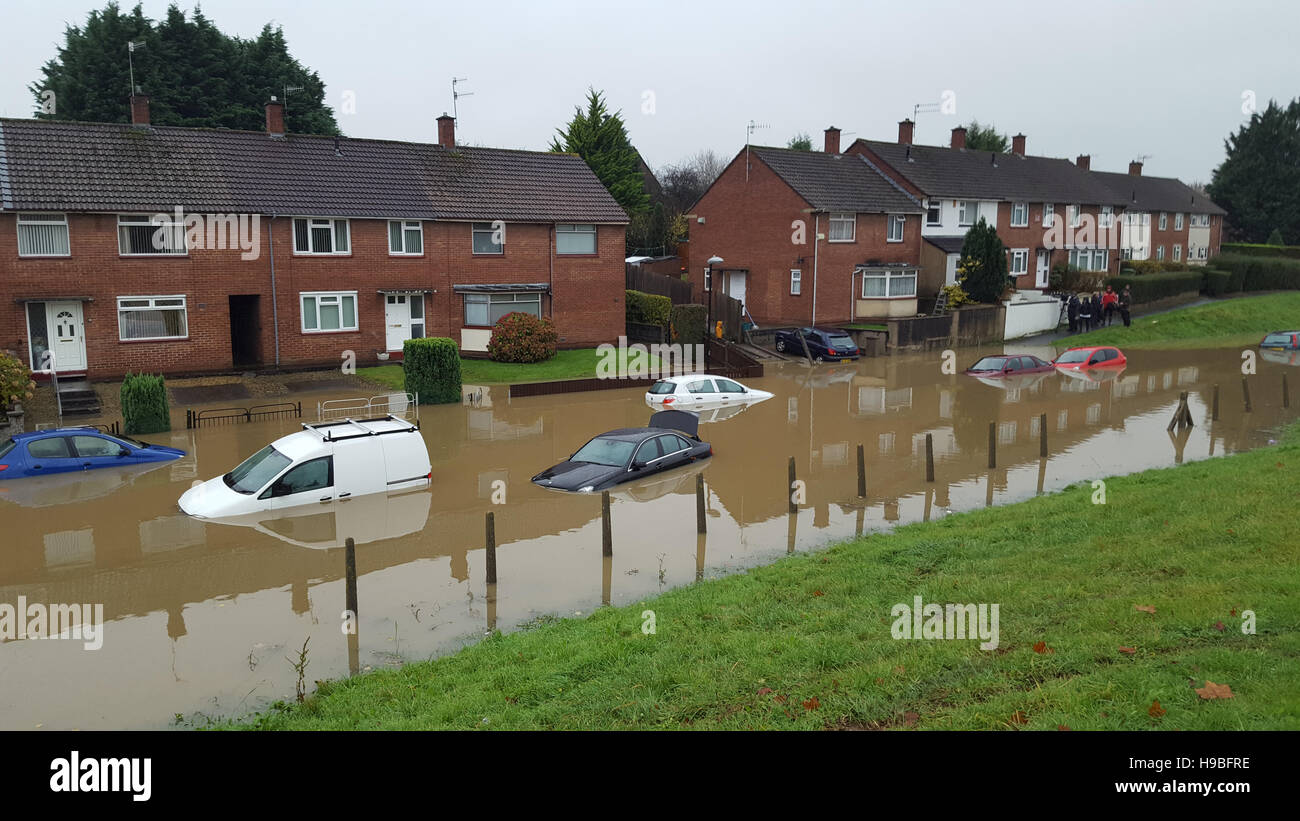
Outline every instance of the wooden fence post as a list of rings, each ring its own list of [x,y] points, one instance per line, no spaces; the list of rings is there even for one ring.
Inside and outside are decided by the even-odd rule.
[[[1211,417],[1212,421],[1217,421],[1219,418],[1219,384],[1214,384],[1213,389],[1212,406]]]
[[[988,431],[988,466],[991,470],[996,467],[996,423],[990,421]]]
[[[935,478],[934,466],[933,443],[932,433],[925,434],[925,446],[926,482],[934,482]]]
[[[1040,458],[1048,458],[1048,452],[1047,416],[1045,412],[1040,415]]]
[[[796,481],[796,468],[795,459],[792,455],[788,461],[788,481],[786,489],[787,498],[789,503],[788,508],[789,513],[793,514],[797,513],[798,508],[794,496],[794,489]]]
[[[497,584],[496,539],[495,535],[494,512],[487,512],[485,518],[486,562],[486,584]]]
[[[1248,384],[1248,377],[1243,376],[1242,381],[1242,385],[1244,404],[1245,412],[1251,412],[1252,408],[1250,394]]]
[[[352,615],[353,623],[356,623],[358,610],[357,577],[355,549],[355,543],[353,537],[348,537],[345,542],[345,609]]]
[[[1287,374],[1283,372],[1282,377],[1282,406],[1285,408],[1289,408],[1289,392]]]
[[[612,556],[612,533],[610,503],[610,496],[609,491],[602,491],[602,555],[606,557]]]
[[[866,477],[864,447],[862,444],[857,444],[857,494],[859,498],[866,498]]]
[[[704,480],[702,474],[697,474],[696,491],[697,534],[703,534],[707,532],[707,522]]]

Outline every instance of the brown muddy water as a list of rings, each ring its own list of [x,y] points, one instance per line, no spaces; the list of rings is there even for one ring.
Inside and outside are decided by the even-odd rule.
[[[716,453],[701,469],[707,488],[708,535],[695,535],[695,473],[681,470],[613,494],[613,558],[601,559],[600,495],[565,495],[535,487],[527,480],[605,429],[643,425],[650,415],[641,391],[627,390],[509,399],[505,387],[490,388],[477,405],[424,407],[419,414],[435,471],[432,489],[390,498],[358,498],[241,526],[198,521],[180,514],[175,501],[196,480],[220,475],[270,441],[299,427],[293,419],[184,431],[182,409],[174,409],[181,431],[143,438],[187,450],[187,458],[144,471],[99,470],[74,476],[0,482],[0,602],[102,603],[106,625],[100,650],[67,640],[8,640],[0,645],[0,729],[153,728],[246,714],[293,695],[297,678],[289,662],[309,638],[307,683],[452,652],[495,628],[509,630],[544,616],[582,616],[603,605],[633,603],[664,589],[738,571],[854,535],[1061,489],[1075,482],[1211,457],[1268,444],[1295,412],[1281,407],[1282,364],[1261,360],[1251,383],[1252,413],[1242,407],[1240,349],[1134,353],[1122,375],[1097,383],[1051,373],[997,388],[960,374],[942,375],[939,352],[808,368],[799,362],[771,368],[751,385],[774,392],[775,398],[736,412],[706,413],[699,432]],[[340,629],[345,600],[345,538],[357,543],[359,631],[351,638]],[[494,510],[500,578],[493,597],[484,582],[484,518]],[[1195,427],[1174,438],[1165,431],[1181,391],[1189,391]],[[807,498],[796,516],[788,516],[787,459],[793,455]],[[857,499],[856,445],[865,445],[868,498]],[[924,481],[924,434],[933,433],[937,482]],[[998,468],[987,468],[988,422],[997,423]],[[1038,419],[1047,414],[1050,458],[1040,461]],[[1209,422],[1211,386],[1221,385],[1220,420]],[[960,367],[999,349],[959,350]],[[505,481],[506,504],[491,503],[496,480]],[[1052,350],[1009,345],[1006,350],[1051,357]],[[304,395],[304,410],[323,397]]]

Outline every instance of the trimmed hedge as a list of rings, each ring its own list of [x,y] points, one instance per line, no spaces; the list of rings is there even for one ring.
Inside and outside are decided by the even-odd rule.
[[[462,385],[459,350],[455,341],[449,338],[419,338],[406,340],[403,345],[403,370],[406,391],[417,394],[419,404],[435,404],[460,403],[462,396]]]
[[[1124,260],[1121,264],[1121,269],[1128,269],[1137,274],[1149,274],[1186,271],[1189,267],[1183,262],[1149,260]]]
[[[1231,278],[1228,288],[1229,292],[1268,290],[1289,290],[1300,289],[1300,260],[1283,257],[1265,257],[1246,254],[1224,254],[1214,256],[1210,264],[1216,269],[1230,272]]]
[[[1204,272],[1204,279],[1202,289],[1204,293],[1210,296],[1219,296],[1228,292],[1232,277],[1231,273],[1207,268]]]
[[[686,304],[671,306],[671,326],[673,330],[673,341],[683,344],[704,344],[707,332],[707,306],[698,304]]]
[[[553,357],[556,352],[558,336],[552,321],[532,314],[517,311],[506,314],[498,320],[494,327],[487,347],[489,356],[494,361],[514,363],[537,363]]]
[[[1183,271],[1148,274],[1123,275],[1107,278],[1104,284],[1112,287],[1118,294],[1126,286],[1130,286],[1134,304],[1141,304],[1172,296],[1187,293],[1198,293],[1202,288],[1204,277],[1203,271],[1183,270]]]
[[[1241,243],[1222,243],[1220,249],[1222,254],[1234,254],[1267,257],[1281,257],[1295,259],[1300,259],[1300,246]]]
[[[120,402],[125,434],[147,434],[171,431],[171,424],[169,406],[164,378],[160,375],[132,374],[128,372],[124,378],[120,391]]]
[[[633,323],[655,325],[661,327],[668,327],[671,320],[672,303],[670,297],[651,294],[634,290],[625,290],[626,322]]]

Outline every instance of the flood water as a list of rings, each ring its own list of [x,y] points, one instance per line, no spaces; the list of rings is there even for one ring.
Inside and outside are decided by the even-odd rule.
[[[613,428],[644,425],[650,414],[640,391],[622,390],[510,399],[504,387],[486,389],[477,404],[420,408],[421,427],[433,464],[433,488],[394,497],[367,497],[300,509],[301,514],[236,526],[195,520],[180,514],[175,501],[196,480],[220,475],[275,438],[298,429],[298,420],[273,420],[184,431],[184,408],[173,408],[178,431],[143,438],[187,450],[187,458],[147,470],[110,470],[0,483],[0,602],[102,603],[106,623],[102,648],[88,651],[80,641],[25,639],[0,642],[0,729],[166,728],[179,713],[190,723],[246,714],[293,695],[297,676],[289,664],[309,638],[307,683],[452,652],[494,628],[509,630],[542,616],[586,614],[604,604],[622,605],[695,580],[727,574],[860,533],[1049,492],[1079,481],[1211,457],[1268,444],[1295,413],[1282,407],[1281,375],[1295,368],[1262,359],[1250,383],[1253,411],[1243,411],[1239,348],[1208,351],[1134,352],[1120,377],[1095,383],[1051,373],[1000,387],[941,372],[939,352],[808,367],[798,362],[773,367],[751,383],[776,397],[734,413],[705,414],[699,432],[716,454],[700,468],[706,484],[708,535],[695,533],[695,473],[688,468],[615,493],[612,506],[613,558],[602,559],[600,496],[563,494],[534,487],[528,477],[566,457],[593,435]],[[343,634],[347,537],[356,539],[358,636]],[[484,519],[495,512],[499,582],[491,592],[484,581]],[[1188,391],[1195,427],[1175,437],[1165,432],[1181,391]],[[793,455],[807,501],[790,517],[786,461]],[[867,499],[857,498],[857,445],[866,447]],[[937,481],[924,481],[924,440],[933,434]],[[998,468],[988,469],[988,423],[996,423]],[[1050,457],[1039,459],[1039,417],[1046,413]],[[961,368],[999,348],[958,351]],[[1220,384],[1220,420],[1210,423],[1211,386]],[[1006,350],[1051,358],[1052,350],[1008,345]],[[506,504],[492,504],[497,479],[505,483]],[[305,394],[304,421],[321,397]]]

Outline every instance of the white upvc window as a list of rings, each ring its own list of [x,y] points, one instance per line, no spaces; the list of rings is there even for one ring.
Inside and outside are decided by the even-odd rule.
[[[901,297],[912,297],[916,295],[917,273],[916,269],[900,269],[896,271],[863,271],[862,299],[877,299]]]
[[[66,213],[19,213],[17,217],[18,251],[20,257],[39,256],[70,256],[69,226]]]
[[[304,333],[311,333],[337,331],[354,331],[358,329],[356,306],[356,291],[344,291],[340,292],[300,292],[301,312],[301,328]]]
[[[928,199],[926,223],[928,226],[934,227],[942,225],[942,214],[941,201],[934,198]]]
[[[1174,230],[1182,230],[1184,222],[1184,212],[1176,212],[1175,215],[1175,221]]]
[[[1028,263],[1029,253],[1028,249],[1013,249],[1010,255],[1010,269],[1009,273],[1013,276],[1020,276],[1028,273]]]
[[[556,224],[556,254],[577,255],[593,255],[597,253],[597,233],[595,224]]]
[[[1159,214],[1158,229],[1162,231],[1167,230],[1168,220],[1168,212],[1162,212]]]
[[[973,226],[978,218],[979,208],[979,202],[967,200],[958,202],[958,227],[965,227]]]
[[[294,253],[304,255],[338,255],[350,253],[350,233],[349,220],[342,218],[295,218],[293,222],[294,230]]]
[[[124,214],[118,216],[118,228],[119,254],[123,256],[150,255],[187,255],[187,249],[184,223],[175,221],[174,217],[167,215],[130,215]]]
[[[522,292],[465,293],[465,323],[470,326],[485,327],[493,327],[503,317],[510,313],[517,312],[528,313],[541,318],[541,291]]]
[[[1113,226],[1114,211],[1113,206],[1100,206],[1099,226],[1103,228],[1109,228]]]
[[[1105,272],[1108,268],[1108,251],[1104,249],[1070,249],[1068,257],[1068,264],[1081,270]]]
[[[1156,259],[1159,261],[1163,261],[1165,257],[1165,246],[1159,245],[1156,249]]]
[[[1016,202],[1012,204],[1010,223],[1011,227],[1026,227],[1029,223],[1029,207],[1027,202]]]
[[[888,232],[887,242],[902,242],[904,238],[905,215],[889,215]]]
[[[1208,246],[1201,246],[1197,248],[1197,259],[1202,260],[1206,260],[1208,257]]]
[[[711,268],[707,266],[704,270],[704,291],[711,291]]]
[[[828,238],[830,242],[854,242],[856,233],[856,213],[850,212],[832,212],[829,221]]]
[[[1081,207],[1076,204],[1068,205],[1068,217],[1070,227],[1075,228],[1080,227],[1081,223]]]
[[[1050,228],[1054,223],[1054,203],[1044,203],[1043,208],[1042,221],[1042,225]]]
[[[1178,262],[1182,260],[1182,248],[1181,244],[1173,244],[1173,254],[1172,258],[1174,262]]]
[[[389,238],[389,255],[423,255],[423,245],[422,221],[418,220],[390,220],[388,224]]]
[[[119,325],[119,340],[124,341],[184,339],[188,336],[186,297],[182,295],[165,296],[130,296],[117,298],[117,305]]]
[[[472,238],[472,253],[476,255],[504,255],[505,235],[504,222],[498,225],[491,222],[480,222],[471,224]]]
[[[791,269],[790,274],[790,295],[801,295],[801,269]]]

